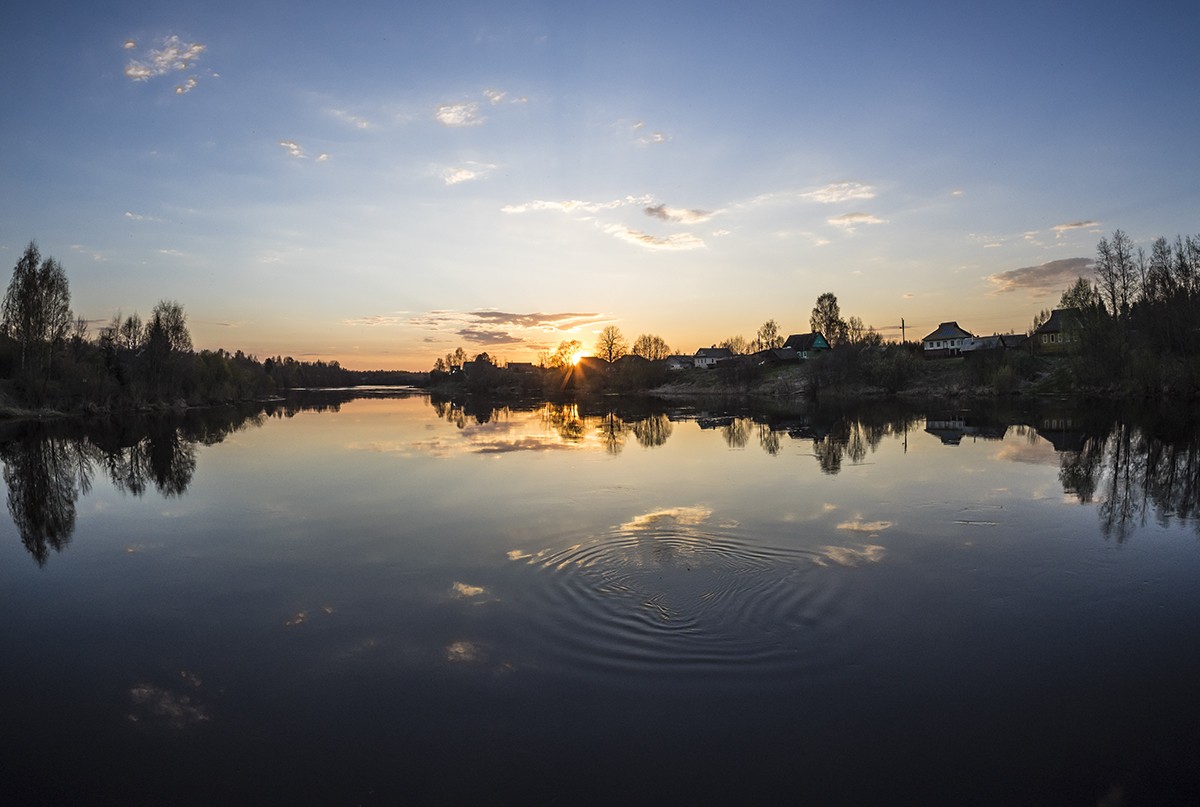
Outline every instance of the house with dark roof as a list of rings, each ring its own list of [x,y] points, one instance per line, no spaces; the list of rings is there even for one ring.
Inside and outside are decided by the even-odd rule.
[[[669,355],[665,361],[667,369],[675,371],[687,369],[695,367],[694,357],[686,355]]]
[[[753,353],[751,357],[757,365],[768,365],[797,363],[800,361],[800,357],[796,351],[790,347],[764,349]]]
[[[799,359],[807,359],[818,352],[832,349],[830,345],[823,335],[817,332],[790,335],[784,343],[784,348],[789,348],[795,351]]]
[[[923,347],[923,354],[925,358],[936,358],[957,356],[961,355],[966,341],[974,338],[973,334],[961,328],[956,321],[941,322],[937,329],[922,339]]]
[[[1066,352],[1071,344],[1079,341],[1082,322],[1080,310],[1076,308],[1054,309],[1048,320],[1036,329],[1034,333],[1035,350],[1040,353],[1056,354]]]

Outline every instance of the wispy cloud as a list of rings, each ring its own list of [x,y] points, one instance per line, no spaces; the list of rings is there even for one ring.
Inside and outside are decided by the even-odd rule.
[[[1009,270],[991,275],[987,278],[993,286],[992,295],[1022,291],[1028,292],[1037,297],[1060,292],[1074,282],[1077,278],[1090,276],[1092,272],[1092,259],[1080,257],[1056,260],[1039,265]]]
[[[158,218],[141,214],[134,213],[130,211],[125,211],[124,217],[132,221],[136,221],[140,222],[144,221],[149,222],[155,222],[162,221]]]
[[[130,60],[124,70],[125,76],[134,81],[143,82],[169,73],[189,70],[206,50],[206,45],[196,42],[190,43],[182,41],[178,36],[172,35],[165,38],[159,47],[151,49],[143,55]],[[193,77],[176,89],[176,93],[183,94],[195,87],[196,81]],[[138,44],[131,39],[124,42],[123,49],[129,51],[136,50]]]
[[[664,237],[652,235],[620,225],[611,225],[604,230],[620,240],[640,246],[647,249],[659,251],[683,251],[704,248],[706,243],[699,237],[689,233],[674,234]]]
[[[799,194],[801,198],[827,204],[838,203],[852,200],[869,199],[875,198],[876,194],[875,190],[872,186],[857,182],[841,182],[830,184],[820,188]]]
[[[607,210],[612,210],[631,205],[645,206],[653,203],[652,197],[646,196],[628,196],[622,199],[603,202],[593,202],[577,200],[550,201],[544,200],[537,200],[525,203],[504,206],[500,210],[505,213],[515,214],[540,211],[555,211],[569,214],[578,212],[589,213],[594,213]]]
[[[673,208],[663,204],[645,207],[644,212],[650,216],[674,223],[691,224],[704,222],[710,220],[716,212],[697,209],[689,209]]]
[[[471,127],[481,125],[486,121],[486,117],[480,114],[478,102],[466,102],[464,103],[451,103],[439,105],[435,113],[435,119],[445,126],[453,128]]]
[[[331,109],[326,110],[329,115],[342,122],[357,129],[363,130],[372,129],[373,125],[370,120],[342,109]]]
[[[854,232],[856,228],[862,225],[874,225],[887,223],[885,220],[871,214],[859,212],[852,212],[831,218],[826,220],[830,224],[839,227],[849,232]]]
[[[507,95],[506,91],[495,89],[486,89],[482,92],[491,104],[495,105],[503,102]]]
[[[175,86],[175,93],[178,95],[182,95],[187,93],[194,89],[197,85],[197,81],[195,77],[188,77],[182,84]]]
[[[1099,226],[1099,222],[1091,220],[1082,220],[1073,222],[1057,224],[1050,228],[1055,233],[1057,238],[1061,238],[1066,234],[1073,230],[1082,229],[1092,229]]]
[[[636,142],[640,145],[646,146],[651,145],[659,145],[667,142],[670,138],[664,133],[660,131],[651,131],[647,130],[644,122],[639,121],[633,124],[632,128],[636,136]]]

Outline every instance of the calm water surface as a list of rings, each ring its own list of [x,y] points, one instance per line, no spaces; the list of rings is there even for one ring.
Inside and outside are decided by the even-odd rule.
[[[229,411],[106,426],[10,424],[0,435],[9,517],[0,524],[0,695],[3,803],[569,804],[758,801],[797,803],[1197,804],[1200,796],[1200,433],[1187,415],[1046,407],[1016,412],[956,408],[756,411],[703,406],[543,404],[501,408],[380,395],[319,405],[291,403],[256,414]]]

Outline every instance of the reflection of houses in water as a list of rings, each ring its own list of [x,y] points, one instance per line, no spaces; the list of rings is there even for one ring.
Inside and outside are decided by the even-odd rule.
[[[1035,429],[1038,435],[1050,442],[1056,452],[1077,452],[1083,450],[1085,439],[1085,435],[1081,428],[1077,428],[1071,417],[1043,417],[1036,420]]]
[[[949,414],[927,417],[925,431],[939,438],[944,445],[959,445],[963,437],[969,437],[973,440],[981,439],[990,440],[1002,440],[1007,433],[1008,425],[997,422],[987,422],[967,414],[952,413]]]

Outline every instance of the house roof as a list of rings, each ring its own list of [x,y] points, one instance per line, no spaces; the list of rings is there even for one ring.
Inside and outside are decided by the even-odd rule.
[[[795,349],[790,347],[783,347],[758,351],[752,355],[761,362],[791,362],[798,361],[799,357]]]
[[[730,358],[735,355],[731,349],[727,348],[714,348],[699,348],[695,354],[695,358],[706,358],[719,359]]]
[[[1055,309],[1048,320],[1036,329],[1035,334],[1059,333],[1068,327],[1078,327],[1080,323],[1080,312],[1078,308],[1068,308],[1066,309]]]
[[[973,334],[961,328],[956,321],[941,322],[937,329],[925,337],[922,341],[941,340],[973,337]]]
[[[798,351],[804,351],[818,349],[829,349],[830,345],[823,335],[818,332],[801,334],[793,334],[788,337],[783,346]]]

